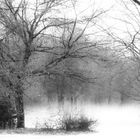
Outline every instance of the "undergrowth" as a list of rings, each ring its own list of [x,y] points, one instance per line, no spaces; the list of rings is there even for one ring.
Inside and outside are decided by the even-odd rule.
[[[65,114],[65,115],[56,120],[54,124],[52,123],[47,122],[49,121],[44,122],[43,126],[42,126],[38,124],[37,124],[36,128],[38,128],[42,130],[43,131],[59,131],[72,132],[70,131],[76,132],[81,131],[83,132],[88,131],[92,131],[94,130],[97,123],[97,120],[94,120],[90,119],[87,117],[83,115],[77,115]]]

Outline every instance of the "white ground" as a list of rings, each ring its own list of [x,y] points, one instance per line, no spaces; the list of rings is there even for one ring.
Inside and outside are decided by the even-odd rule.
[[[29,139],[37,140],[42,139],[40,140],[52,139],[50,140],[57,139],[64,140],[68,139],[72,140],[74,139],[78,140],[82,139],[86,140],[88,137],[88,139],[99,140],[140,140],[140,107],[139,105],[119,106],[95,106],[87,105],[81,113],[91,118],[97,119],[98,120],[98,124],[96,128],[96,132],[88,134],[83,134],[73,135],[75,134],[69,135],[59,135],[61,134],[53,135],[19,135],[21,134],[15,135],[0,135],[0,140],[11,139],[9,140],[21,139],[19,140],[26,139],[24,140]],[[26,127],[34,127],[38,123],[42,124],[46,119],[47,121],[46,116],[50,118],[51,118],[49,122],[54,123],[56,122],[52,120],[56,120],[57,118],[56,114],[58,113],[58,110],[54,109],[52,109],[52,107],[47,108],[47,107],[40,106],[39,108],[34,107],[36,108],[29,109],[29,107],[26,111]],[[49,114],[50,111],[52,115],[47,115]]]

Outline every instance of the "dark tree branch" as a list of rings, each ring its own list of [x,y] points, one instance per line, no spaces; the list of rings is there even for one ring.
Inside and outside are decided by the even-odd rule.
[[[134,2],[140,6],[140,1],[138,0],[131,0]]]

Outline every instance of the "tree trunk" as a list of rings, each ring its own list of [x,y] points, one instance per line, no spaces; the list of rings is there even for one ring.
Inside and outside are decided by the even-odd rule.
[[[16,87],[16,102],[17,118],[17,128],[24,128],[25,126],[25,122],[24,107],[24,103],[23,96],[24,92],[22,86],[23,85],[21,80],[18,85]],[[25,42],[25,46],[26,46],[24,54],[23,69],[25,69],[27,64],[28,64],[29,58],[31,55],[31,49],[32,39],[30,39],[29,42]]]
[[[122,104],[128,103],[129,99],[129,96],[127,94],[121,93],[121,98],[120,96],[121,101],[121,105]]]
[[[64,96],[63,89],[61,89],[61,86],[59,90],[57,87],[58,100],[59,105],[61,108],[64,104]]]
[[[57,86],[57,91],[58,103],[60,107],[63,107],[64,103],[64,95],[65,97],[64,93],[65,95],[64,90],[64,85],[65,87],[64,82],[64,77],[62,76],[63,77],[58,77]]]
[[[17,118],[17,128],[24,128],[25,127],[25,123],[24,108],[23,93],[22,87],[19,85],[17,85],[16,90],[16,104]]]
[[[25,126],[25,122],[24,107],[24,103],[23,96],[24,92],[22,86],[22,80],[16,87],[16,102],[17,118],[17,128],[24,128]],[[29,40],[31,41],[25,43],[25,47],[26,46],[24,54],[25,54],[23,60],[24,58],[23,64],[23,68],[26,68],[26,66],[28,63],[29,58],[31,55],[31,51],[30,47],[31,49],[32,40]]]

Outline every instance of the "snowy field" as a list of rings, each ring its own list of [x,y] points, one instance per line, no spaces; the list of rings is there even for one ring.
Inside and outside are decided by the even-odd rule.
[[[121,106],[113,105],[109,106],[105,105],[85,105],[83,106],[79,106],[83,109],[77,108],[75,112],[77,112],[81,114],[84,114],[90,118],[96,119],[98,120],[98,124],[95,128],[96,132],[85,134],[87,133],[82,133],[66,135],[57,134],[55,135],[30,135],[32,134],[24,135],[19,134],[15,135],[0,135],[0,140],[11,139],[9,140],[22,139],[31,139],[36,140],[43,139],[41,140],[52,139],[59,139],[63,140],[70,139],[84,139],[101,140],[140,140],[140,105],[129,105]],[[57,114],[61,115],[55,107],[49,107],[39,106],[41,107],[27,108],[26,111],[26,127],[31,128],[36,127],[38,124],[43,125],[44,122],[48,120],[50,123],[55,124],[55,120],[59,119]],[[72,109],[67,109],[65,110],[69,111]]]

